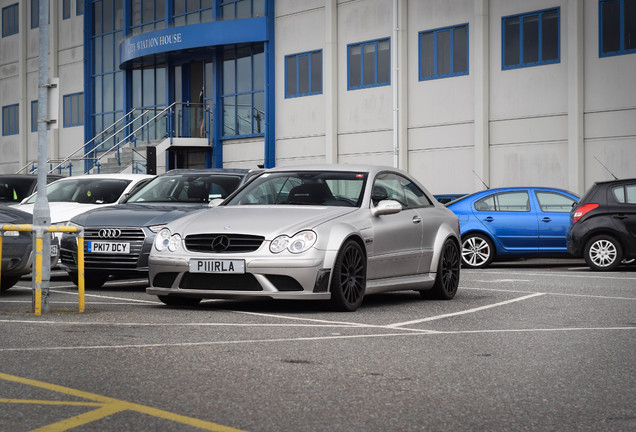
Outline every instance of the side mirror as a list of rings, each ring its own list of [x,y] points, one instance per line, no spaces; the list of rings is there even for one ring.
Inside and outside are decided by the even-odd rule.
[[[398,202],[394,200],[381,200],[377,206],[371,208],[372,215],[377,216],[393,214],[399,213],[403,209],[402,205]]]
[[[215,198],[208,203],[208,207],[212,208],[213,207],[219,206],[224,200],[225,199],[219,198]]]

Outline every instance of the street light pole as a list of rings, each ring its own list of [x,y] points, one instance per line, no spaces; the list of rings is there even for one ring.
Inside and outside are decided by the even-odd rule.
[[[37,197],[34,205],[33,224],[37,227],[48,227],[50,223],[50,209],[46,193],[47,177],[47,131],[49,122],[48,115],[48,92],[50,87],[48,66],[49,46],[49,0],[39,1],[39,62],[38,85],[38,146]],[[34,256],[34,271],[42,271],[41,283],[38,277],[33,277],[33,307],[36,312],[36,293],[41,289],[41,307],[44,312],[48,312],[49,306],[50,257],[50,235],[46,229],[36,229],[33,246]],[[35,264],[35,253],[42,253],[42,268],[37,270]],[[36,247],[38,238],[42,238],[41,249]]]

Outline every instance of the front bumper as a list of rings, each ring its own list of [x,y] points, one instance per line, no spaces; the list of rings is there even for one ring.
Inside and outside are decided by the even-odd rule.
[[[245,274],[209,273],[190,273],[189,268],[189,259],[212,259],[205,255],[186,257],[151,256],[149,260],[149,275],[150,287],[145,290],[148,294],[162,296],[172,295],[186,297],[227,299],[238,298],[300,299],[309,300],[326,300],[330,298],[328,290],[331,269],[324,267],[325,256],[314,253],[312,256],[300,258],[291,257],[287,258],[257,257],[238,256],[234,255],[214,256],[213,259],[245,259]]]

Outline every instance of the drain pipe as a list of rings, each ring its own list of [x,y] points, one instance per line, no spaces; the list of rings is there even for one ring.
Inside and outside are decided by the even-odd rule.
[[[391,61],[393,65],[392,81],[393,99],[393,165],[395,168],[399,168],[399,120],[398,91],[399,83],[398,74],[399,70],[398,63],[398,34],[399,30],[398,25],[398,0],[393,0],[393,40],[391,46]]]

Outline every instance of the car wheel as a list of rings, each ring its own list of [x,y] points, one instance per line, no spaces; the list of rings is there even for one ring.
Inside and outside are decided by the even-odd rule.
[[[19,276],[15,277],[16,276],[12,277],[2,277],[0,281],[0,291],[3,292],[9,289],[15,285],[16,285],[20,278]]]
[[[584,256],[586,262],[589,267],[596,271],[611,271],[617,268],[621,263],[623,255],[622,247],[613,237],[605,235],[600,235],[593,238],[585,245]]]
[[[105,284],[108,279],[109,274],[97,273],[85,273],[84,280],[84,284],[85,288],[100,288]],[[78,273],[67,273],[72,282],[77,286],[79,285],[78,280]]]
[[[448,239],[444,244],[438,265],[436,278],[432,290],[420,291],[421,296],[425,298],[433,298],[443,300],[449,300],[453,298],[457,292],[459,281],[461,261],[457,244],[452,239]]]
[[[158,299],[165,304],[169,306],[196,306],[201,302],[201,298],[196,298],[176,296],[158,296]]]
[[[494,246],[491,240],[482,234],[468,234],[462,238],[462,251],[461,253],[462,263],[465,267],[472,268],[485,268],[493,261],[495,254]]]
[[[362,304],[366,286],[366,257],[360,245],[356,242],[352,240],[347,240],[339,252],[335,262],[330,286],[331,296],[331,302],[334,309],[341,311],[354,311]]]

